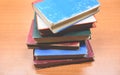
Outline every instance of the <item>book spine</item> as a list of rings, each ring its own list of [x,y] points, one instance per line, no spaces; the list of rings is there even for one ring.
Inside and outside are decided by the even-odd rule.
[[[62,49],[71,50],[75,50],[79,49],[79,46],[68,46],[70,47],[66,46],[56,46],[46,45],[42,46],[44,45],[39,45],[33,44],[35,45],[28,45],[26,46],[30,49],[38,48],[45,49],[59,49],[57,50]]]
[[[79,55],[66,55],[58,56],[60,55],[56,56],[58,55],[48,56],[34,56],[35,60],[47,60],[60,59],[76,59],[80,58],[85,57],[86,54],[81,54]]]
[[[47,38],[33,38],[35,39],[37,43],[56,43],[69,42],[74,42],[72,41],[76,42],[84,40],[90,39],[90,35],[85,35],[87,36],[84,35],[82,36],[71,36],[65,37],[67,36],[63,37],[65,36],[61,37],[53,38],[55,37],[49,37],[49,39]]]
[[[64,65],[75,64],[79,64],[84,62],[88,62],[89,61],[90,62],[95,60],[91,57],[92,58],[88,58],[74,59],[72,61],[72,59],[60,62],[48,62],[40,63],[35,60],[34,61],[34,66],[37,68],[44,68],[57,66]]]

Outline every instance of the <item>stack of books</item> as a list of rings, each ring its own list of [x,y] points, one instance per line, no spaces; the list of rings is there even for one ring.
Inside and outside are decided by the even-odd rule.
[[[62,65],[73,64],[91,61],[95,60],[94,59],[94,54],[91,46],[89,41],[91,38],[91,33],[90,29],[94,27],[94,22],[95,24],[96,20],[94,16],[99,10],[99,6],[100,6],[99,2],[96,0],[53,0],[37,0],[32,3],[33,9],[35,11],[34,16],[27,39],[27,45],[29,49],[33,49],[33,58],[34,64],[36,68],[42,68],[55,66]]]

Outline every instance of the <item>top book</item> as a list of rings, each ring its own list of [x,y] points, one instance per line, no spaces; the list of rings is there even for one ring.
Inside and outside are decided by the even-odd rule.
[[[37,13],[44,22],[45,24],[49,26],[52,32],[55,33],[59,32],[72,25],[83,19],[96,13],[97,11],[98,13],[98,9],[100,5],[98,1],[96,0],[41,0],[33,2],[33,5],[32,3],[34,11]]]

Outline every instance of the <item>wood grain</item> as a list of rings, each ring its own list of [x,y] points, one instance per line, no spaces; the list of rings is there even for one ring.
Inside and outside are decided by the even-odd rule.
[[[0,75],[120,75],[120,0],[100,0],[101,3],[100,12],[96,14],[97,24],[96,22],[97,27],[92,29],[92,38],[91,43],[94,50],[95,56],[95,61],[91,63],[76,64],[70,65],[61,66],[43,69],[36,70],[33,65],[32,50],[27,49],[26,44],[26,39],[30,26],[31,22],[33,18],[34,12],[32,8],[31,3],[35,0],[0,0]]]

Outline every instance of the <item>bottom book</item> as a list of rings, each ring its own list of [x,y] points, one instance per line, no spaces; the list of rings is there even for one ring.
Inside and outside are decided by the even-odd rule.
[[[88,51],[88,52],[87,56],[82,58],[77,59],[73,58],[75,59],[61,59],[47,60],[38,60],[34,59],[34,66],[37,68],[43,68],[50,67],[63,65],[74,64],[86,62],[90,61],[89,62],[94,60],[94,54],[90,44],[88,40],[86,41],[85,41]]]

